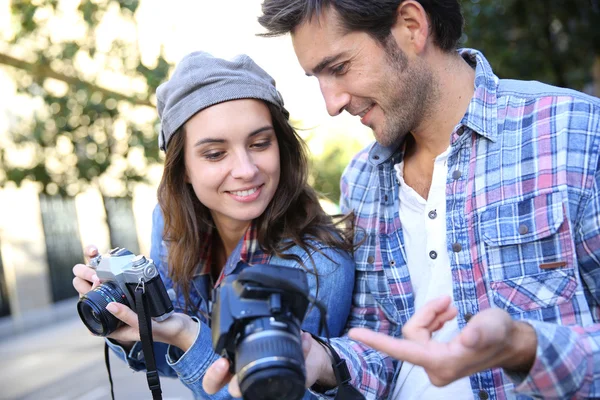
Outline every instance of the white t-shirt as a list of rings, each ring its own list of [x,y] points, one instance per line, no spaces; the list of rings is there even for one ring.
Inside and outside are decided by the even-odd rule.
[[[427,200],[423,199],[419,194],[406,184],[403,178],[403,162],[394,166],[399,184],[399,214],[402,227],[408,266],[414,293],[416,311],[430,300],[445,294],[453,297],[453,285],[446,237],[446,189],[448,149],[435,159],[431,186]],[[423,368],[404,361],[401,367],[392,398],[396,400],[431,400],[450,399],[454,400],[473,399],[473,394],[468,376],[441,388],[432,385]],[[460,332],[456,318],[447,323],[433,335],[436,341],[448,342]]]

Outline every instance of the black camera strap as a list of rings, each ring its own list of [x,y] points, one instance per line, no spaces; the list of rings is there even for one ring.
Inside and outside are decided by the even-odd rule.
[[[351,377],[345,360],[341,359],[338,354],[328,341],[326,341],[316,335],[311,333],[311,336],[328,351],[332,362],[332,368],[336,379],[337,389],[337,393],[334,399],[347,400],[364,400],[365,398],[355,387],[350,384]],[[327,389],[316,383],[311,388],[320,393],[325,393]]]
[[[149,317],[149,308],[147,296],[145,294],[145,290],[143,280],[135,291],[135,297],[136,309],[138,317],[140,337],[146,365],[146,376],[149,388],[152,393],[153,400],[162,400],[162,394],[158,372],[157,371],[155,358],[153,348],[153,343],[151,319]]]
[[[329,341],[330,337],[326,319],[327,311],[323,305],[314,298],[310,297],[309,301],[317,307],[320,311],[319,332],[325,330],[326,340],[310,332],[313,339],[323,346],[328,353],[332,363],[332,367],[336,380],[337,388],[337,392],[334,400],[364,400],[365,398],[355,387],[350,384],[351,377],[345,360],[342,360]],[[319,393],[325,393],[328,389],[323,387],[317,383],[310,388]]]
[[[104,349],[104,353],[105,365],[107,370],[110,386],[111,399],[114,400],[114,394],[113,381],[110,367],[109,348],[107,341],[105,339]]]

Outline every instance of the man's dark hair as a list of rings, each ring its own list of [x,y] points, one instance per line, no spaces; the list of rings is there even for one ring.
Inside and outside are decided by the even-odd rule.
[[[365,32],[384,45],[396,20],[397,7],[405,0],[377,0],[373,1],[363,0],[264,0],[262,7],[263,15],[259,17],[258,21],[268,32],[260,36],[278,36],[293,32],[299,25],[314,18],[319,18],[322,12],[329,7],[333,8],[339,16],[343,28],[346,32],[359,31]],[[432,29],[434,43],[445,51],[454,51],[461,36],[464,21],[458,0],[416,0],[421,4],[428,15]]]

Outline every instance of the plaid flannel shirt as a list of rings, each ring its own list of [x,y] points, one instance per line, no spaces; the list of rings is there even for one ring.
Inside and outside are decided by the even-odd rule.
[[[446,190],[447,214],[447,240],[451,263],[454,301],[458,309],[459,328],[464,327],[469,316],[491,307],[504,308],[513,318],[527,321],[535,328],[538,338],[537,359],[528,376],[509,376],[501,369],[487,370],[470,376],[474,398],[483,399],[600,397],[600,209],[600,171],[598,167],[600,139],[600,100],[575,91],[553,87],[539,83],[497,79],[482,53],[464,48],[460,53],[476,70],[475,91],[467,112],[452,133]],[[355,254],[357,273],[351,313],[347,328],[365,327],[397,337],[401,337],[401,327],[414,313],[414,297],[407,265],[399,214],[398,186],[393,166],[402,160],[402,147],[385,148],[375,144],[357,154],[342,176],[342,208],[344,212],[354,211],[358,228],[355,239],[365,241]],[[333,345],[349,366],[353,384],[369,399],[386,399],[392,394],[401,363],[344,337],[333,340]]]

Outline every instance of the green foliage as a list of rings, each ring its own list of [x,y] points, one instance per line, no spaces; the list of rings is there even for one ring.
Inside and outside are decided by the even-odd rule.
[[[370,130],[356,125],[356,121],[348,120],[348,124],[341,124],[336,127],[323,126],[305,131],[301,130],[310,150],[309,184],[321,195],[328,200],[337,205],[340,199],[340,178],[345,168],[355,154],[365,147],[366,143],[371,142],[372,136]],[[298,126],[298,122],[292,121],[292,126]]]
[[[315,157],[311,158],[310,169],[310,181],[315,190],[335,204],[339,203],[340,195],[340,179],[344,169],[349,160],[339,141],[327,147],[326,152],[319,157]]]
[[[158,122],[151,99],[158,85],[165,80],[172,66],[160,55],[153,67],[142,64],[137,38],[125,37],[100,45],[105,39],[96,32],[105,17],[116,13],[124,25],[135,24],[135,13],[139,5],[139,0],[82,0],[77,9],[81,24],[73,32],[83,29],[85,33],[57,40],[50,28],[60,18],[67,3],[56,0],[12,0],[11,8],[14,33],[4,54],[0,53],[0,63],[7,65],[6,71],[12,74],[18,93],[33,99],[31,116],[13,116],[9,134],[12,144],[10,148],[0,148],[0,188],[10,181],[20,185],[26,179],[41,183],[41,190],[48,194],[74,195],[93,184],[105,194],[131,196],[133,183],[146,180],[148,166],[161,162],[156,138]],[[99,83],[102,73],[108,72],[115,76],[143,83],[146,87],[137,89],[107,88]],[[88,71],[89,64],[94,66],[94,72]],[[12,54],[19,54],[19,58],[13,58]],[[17,160],[12,153],[20,155]]]
[[[582,90],[593,81],[591,67],[596,57],[600,56],[600,0],[463,0],[462,5],[466,23],[465,27],[466,39],[463,44],[483,51],[499,77],[529,80],[537,80],[551,84]]]

